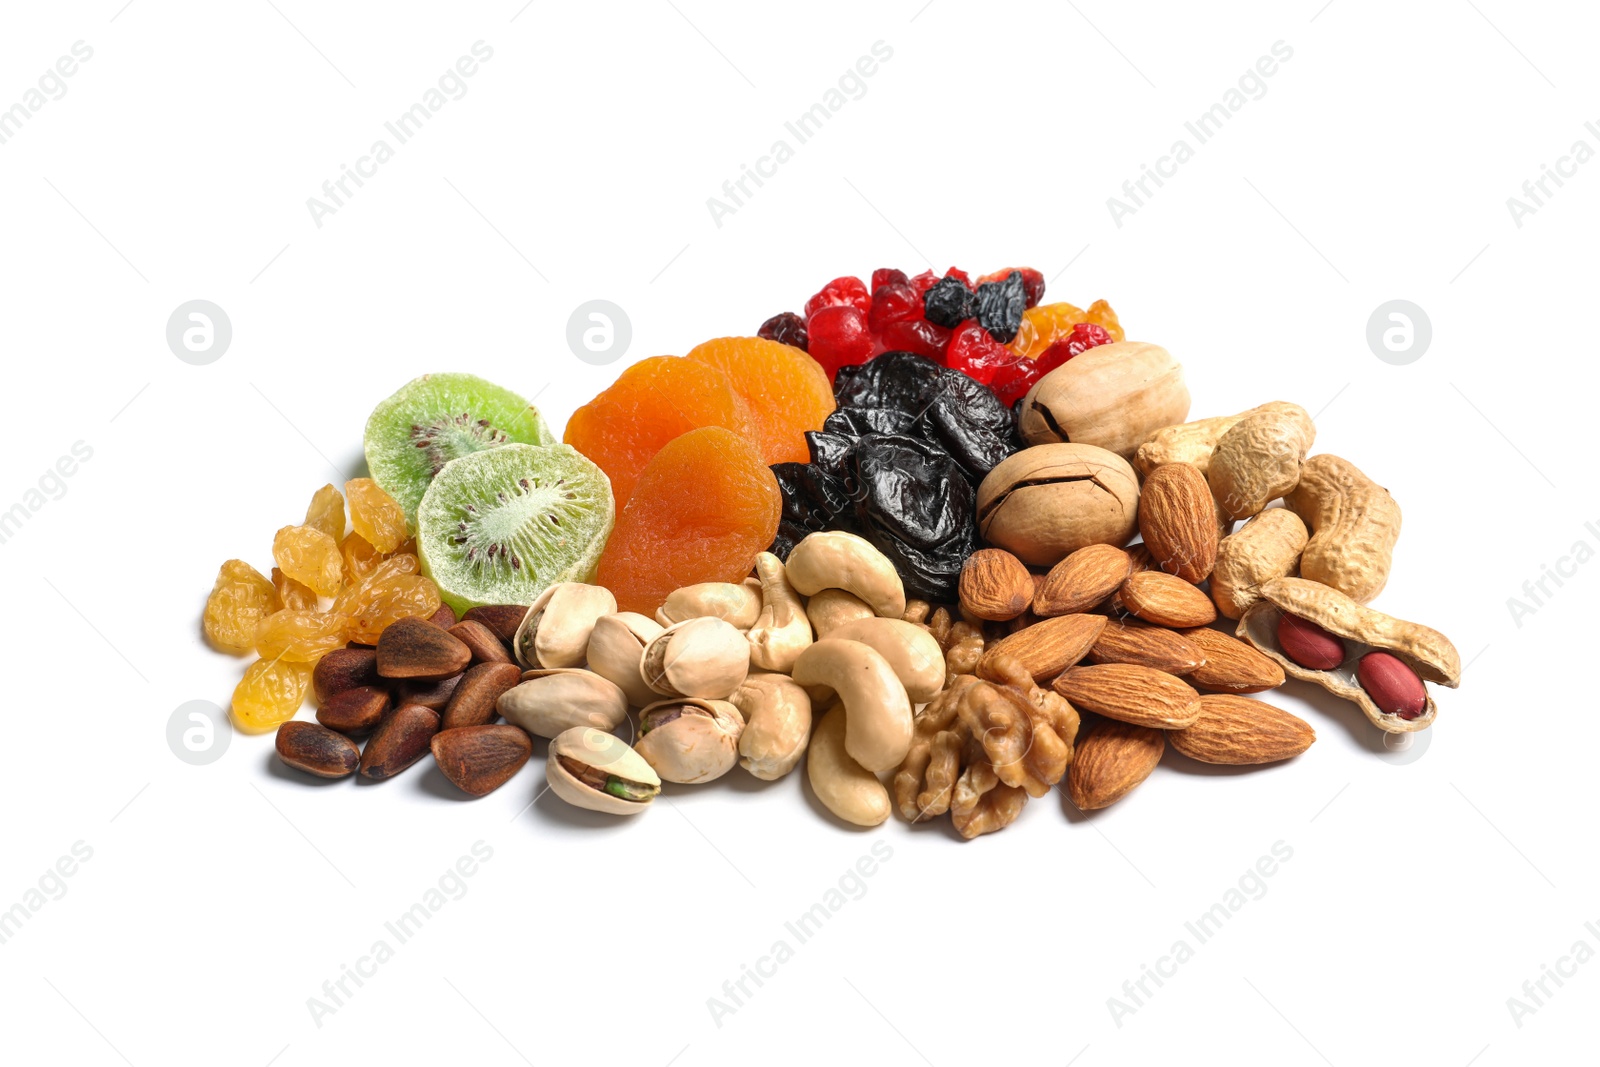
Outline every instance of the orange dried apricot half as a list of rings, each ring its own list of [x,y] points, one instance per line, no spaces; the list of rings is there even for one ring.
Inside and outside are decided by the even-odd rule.
[[[670,592],[683,586],[709,581],[738,582],[750,574],[756,555],[770,546],[776,533],[782,504],[778,483],[759,452],[747,438],[720,427],[705,427],[688,432],[663,447],[643,470],[627,506],[621,510],[599,563],[597,581],[614,593],[620,610],[652,616]]]
[[[807,430],[820,430],[826,417],[835,410],[835,401],[828,379],[820,364],[799,348],[757,337],[727,337],[708,341],[692,349],[685,358],[713,365],[727,374],[735,390],[749,405],[764,462],[768,464],[811,461],[804,435]]]

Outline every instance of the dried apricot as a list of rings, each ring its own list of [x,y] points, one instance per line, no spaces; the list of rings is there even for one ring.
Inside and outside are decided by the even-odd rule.
[[[707,341],[688,352],[685,358],[713,365],[728,375],[734,389],[749,405],[764,463],[770,465],[783,462],[809,462],[811,458],[804,435],[806,431],[819,430],[836,405],[827,376],[820,365],[803,350],[761,338],[731,337]]]
[[[700,361],[665,356],[648,358],[627,368],[612,385],[574,413],[567,423],[563,440],[599,466],[609,478],[617,509],[622,509],[646,465],[669,442],[694,429],[709,426],[723,427],[753,442],[758,440],[748,405],[722,370]]]
[[[262,619],[280,608],[279,596],[273,584],[247,563],[240,560],[228,560],[221,567],[203,612],[203,629],[210,642],[220,650],[238,654],[246,653],[253,647],[256,627]]]
[[[642,471],[629,503],[620,513],[599,564],[597,582],[614,592],[620,609],[652,616],[670,592],[683,586],[710,581],[738,582],[750,574],[756,555],[772,544],[781,511],[781,494],[774,476],[750,440],[721,427],[704,427],[684,434],[662,448]]]
[[[345,489],[353,529],[381,553],[394,552],[408,537],[405,510],[371,478],[357,478],[346,483]]]

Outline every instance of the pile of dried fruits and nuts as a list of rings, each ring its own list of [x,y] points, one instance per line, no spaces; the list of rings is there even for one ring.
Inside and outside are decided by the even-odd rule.
[[[1161,346],[1127,341],[1110,305],[1043,304],[1040,273],[1021,267],[978,278],[887,270],[833,280],[795,312],[768,318],[755,337],[725,338],[635,364],[570,419],[559,442],[536,409],[514,393],[467,374],[425,375],[377,406],[365,428],[368,477],[316,491],[303,522],[276,532],[270,578],[238,559],[225,562],[204,608],[204,633],[219,651],[255,655],[233,695],[232,720],[245,732],[273,731],[282,761],[318,777],[390,778],[430,754],[445,777],[479,796],[509,781],[547,738],[547,785],[564,802],[614,815],[644,812],[666,783],[703,784],[739,768],[762,780],[780,779],[804,762],[811,790],[832,813],[854,825],[949,818],[967,839],[1010,825],[1027,801],[1060,787],[1080,809],[1105,808],[1142,783],[1169,747],[1196,761],[1240,765],[1292,759],[1315,741],[1307,722],[1254,696],[1297,678],[1355,703],[1378,728],[1398,734],[1428,728],[1438,714],[1427,683],[1456,687],[1460,658],[1443,634],[1365,606],[1384,588],[1401,520],[1395,500],[1345,458],[1310,454],[1315,428],[1303,407],[1282,401],[1192,422],[1181,366]],[[311,689],[316,722],[295,718]]]

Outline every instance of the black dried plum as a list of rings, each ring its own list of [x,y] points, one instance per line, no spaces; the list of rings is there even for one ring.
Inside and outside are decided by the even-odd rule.
[[[853,456],[857,486],[857,515],[864,523],[877,525],[917,545],[933,546],[960,536],[972,523],[975,494],[954,460],[936,446],[912,438],[892,435],[874,435],[862,438]]]
[[[952,329],[975,314],[977,303],[976,295],[959,278],[947,277],[938,281],[924,293],[924,318],[931,323]]]
[[[904,411],[897,407],[840,407],[830,414],[824,424],[824,431],[857,437],[870,433],[892,433],[916,435],[916,413]]]
[[[1020,271],[1012,270],[1003,281],[980,284],[976,294],[976,319],[993,339],[1002,344],[1009,344],[1017,335],[1024,311],[1028,305],[1023,277]]]

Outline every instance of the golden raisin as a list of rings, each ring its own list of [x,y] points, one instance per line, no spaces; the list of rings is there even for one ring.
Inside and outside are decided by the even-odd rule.
[[[337,488],[330,483],[316,491],[307,510],[304,525],[314,527],[329,535],[337,543],[342,544],[346,535],[345,510],[344,500]]]
[[[274,537],[273,556],[279,568],[289,577],[304,584],[323,597],[337,595],[343,583],[344,566],[338,544],[327,534],[311,526],[288,526],[280,529]]]
[[[415,617],[428,618],[440,608],[441,600],[438,588],[429,578],[413,575],[400,575],[369,583],[365,588],[365,595],[350,616],[346,633],[349,640],[363,644],[374,644],[388,626],[404,618]]]
[[[272,583],[247,563],[236,559],[226,561],[221,567],[203,612],[203,629],[208,639],[218,649],[237,654],[248,652],[253,647],[256,628],[260,620],[279,609],[279,597]]]
[[[250,664],[234,692],[231,710],[234,723],[241,731],[256,733],[272,730],[298,712],[311,681],[313,666],[308,663],[262,659]]]
[[[307,586],[290,578],[282,572],[281,568],[273,567],[271,575],[271,580],[283,609],[300,611],[315,610],[318,604],[317,594]]]
[[[312,611],[282,610],[264,618],[257,627],[255,638],[256,649],[263,659],[282,659],[296,662],[315,663],[326,653],[342,646],[346,642],[345,633],[348,621],[345,616],[331,613],[323,614]]]
[[[408,537],[406,517],[403,508],[370,478],[357,478],[346,483],[345,490],[348,500],[351,523],[354,531],[367,541],[380,553],[394,552]]]

